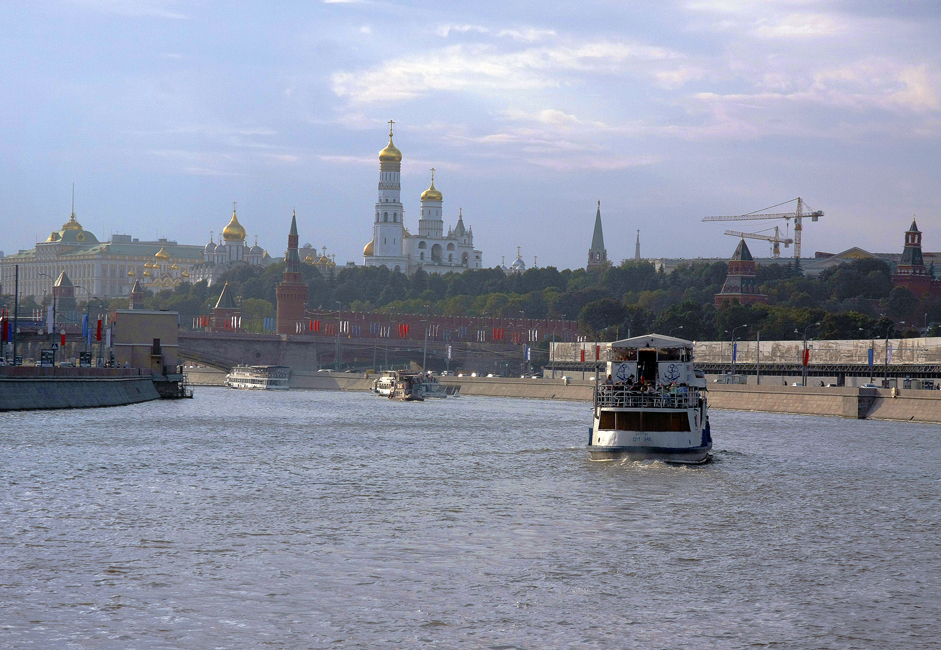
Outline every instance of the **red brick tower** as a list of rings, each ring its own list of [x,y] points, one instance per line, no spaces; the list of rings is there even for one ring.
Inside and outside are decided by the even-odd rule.
[[[277,301],[277,334],[295,334],[303,331],[306,304],[308,292],[308,287],[302,280],[300,270],[300,261],[298,253],[298,236],[295,213],[292,217],[292,222],[288,240],[288,247],[285,254],[285,270],[283,274],[283,281],[277,285],[276,291]]]

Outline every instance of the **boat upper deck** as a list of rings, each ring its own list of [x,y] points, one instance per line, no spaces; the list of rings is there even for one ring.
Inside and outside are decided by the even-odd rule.
[[[595,405],[604,408],[666,409],[678,409],[693,408],[698,405],[700,394],[698,389],[693,387],[676,387],[652,392],[632,391],[628,386],[608,385],[599,385],[595,393]]]

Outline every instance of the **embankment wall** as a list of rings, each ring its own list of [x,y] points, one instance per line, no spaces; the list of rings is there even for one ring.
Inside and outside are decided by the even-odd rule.
[[[709,384],[708,397],[712,408],[778,413],[941,423],[941,391],[899,389],[894,394],[891,390],[848,387],[810,387],[771,385],[743,385]],[[570,380],[567,385],[560,379],[542,379],[442,377],[438,380],[446,386],[459,386],[461,395],[515,398],[552,399],[591,402],[594,381]],[[292,373],[291,387],[321,390],[372,390],[375,375],[300,371]],[[226,373],[200,370],[187,372],[188,381],[195,385],[222,385]]]
[[[4,369],[0,376],[0,411],[87,408],[124,405],[159,399],[159,395],[149,374],[141,375],[137,370],[82,368],[73,369],[16,367]]]

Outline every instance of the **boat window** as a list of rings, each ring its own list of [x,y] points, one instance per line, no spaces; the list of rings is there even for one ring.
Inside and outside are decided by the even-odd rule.
[[[615,361],[621,362],[626,361],[636,361],[637,357],[637,348],[613,348],[612,353]]]
[[[666,348],[657,350],[659,361],[685,361],[685,348]]]
[[[670,411],[658,412],[649,410],[645,411],[612,411],[602,410],[599,415],[599,430],[641,431],[690,431],[689,415],[684,411],[680,412]]]

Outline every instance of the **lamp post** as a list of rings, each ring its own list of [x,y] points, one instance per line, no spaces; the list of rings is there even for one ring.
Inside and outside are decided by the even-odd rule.
[[[735,371],[735,366],[736,362],[737,352],[735,345],[735,332],[739,329],[743,327],[747,328],[749,326],[747,324],[743,324],[735,327],[732,331],[731,340],[731,368],[732,380],[734,383]]]
[[[338,318],[337,329],[335,339],[335,372],[339,372],[340,354],[340,340],[339,336],[342,323],[341,319],[342,313],[339,308],[340,306],[340,302],[336,300],[337,308],[337,320]]]
[[[427,359],[427,350],[429,323],[429,313],[430,309],[429,305],[425,305],[426,309],[425,325],[424,338],[423,351],[423,355],[422,372],[427,373],[426,363]]]
[[[672,337],[674,332],[684,329],[684,328],[685,327],[682,325],[675,327],[670,330],[668,336]]]
[[[91,294],[85,286],[78,285],[74,285],[74,288],[81,289],[86,292],[86,301],[85,324],[86,328],[90,328],[89,322],[89,305],[91,298]],[[88,352],[88,334],[89,330],[83,331],[83,351]],[[81,361],[79,361],[79,365],[81,365]]]
[[[885,338],[886,343],[885,348],[885,362],[884,381],[883,388],[888,388],[888,370],[890,358],[889,357],[889,334],[896,325],[895,323],[891,323],[887,328]],[[906,321],[899,321],[899,325],[904,325]]]
[[[44,273],[38,272],[37,275],[49,278],[53,280],[52,295],[52,316],[51,323],[47,325],[47,332],[53,336],[55,333],[56,311],[56,303],[55,280],[52,276]],[[57,356],[54,350],[53,359],[53,365],[55,365]]]

